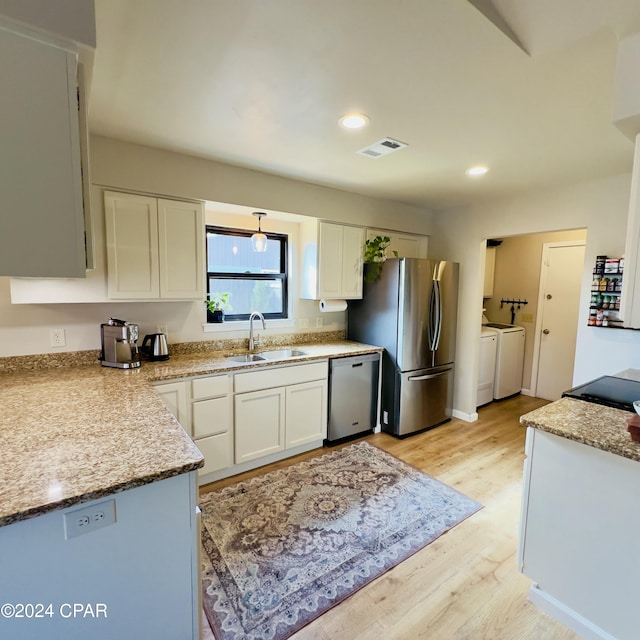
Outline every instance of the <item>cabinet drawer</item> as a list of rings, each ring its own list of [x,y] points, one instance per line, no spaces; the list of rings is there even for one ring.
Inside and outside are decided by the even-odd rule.
[[[236,374],[234,378],[235,393],[241,393],[297,384],[326,378],[328,374],[328,360],[318,362],[281,367],[276,369],[260,370]]]
[[[227,396],[223,397],[197,401],[192,403],[192,414],[193,438],[196,439],[229,431],[231,426],[231,398]]]
[[[192,379],[192,400],[198,400],[204,398],[208,398],[225,395],[230,392],[230,379],[228,375],[215,376]]]
[[[205,458],[205,464],[199,471],[199,475],[204,475],[230,466],[233,460],[232,451],[232,441],[231,434],[227,432],[195,440],[196,445],[202,453]]]

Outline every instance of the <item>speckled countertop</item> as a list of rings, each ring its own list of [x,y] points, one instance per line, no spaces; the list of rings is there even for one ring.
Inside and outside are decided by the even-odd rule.
[[[170,360],[156,363],[144,362],[140,369],[126,370],[102,367],[98,363],[68,368],[26,369],[0,373],[0,526],[194,470],[203,465],[203,457],[191,439],[168,411],[149,383],[191,376],[260,368],[284,363],[276,360],[245,364],[228,361],[223,352],[202,352],[171,356]],[[346,341],[338,341],[324,344],[295,345],[307,355],[286,360],[291,363],[380,351],[379,348]]]
[[[635,414],[628,412],[580,400],[566,397],[521,416],[520,421],[524,426],[532,427],[618,455],[634,460],[640,461],[640,443],[632,441],[627,429],[626,420]],[[627,370],[614,375],[618,377],[640,380],[640,370]]]

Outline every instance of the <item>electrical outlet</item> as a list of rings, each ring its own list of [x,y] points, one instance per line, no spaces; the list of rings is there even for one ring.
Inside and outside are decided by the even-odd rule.
[[[65,332],[64,328],[55,328],[50,330],[50,346],[55,347],[62,347],[66,345]]]
[[[92,532],[115,523],[116,521],[115,499],[111,499],[96,504],[71,511],[64,514],[64,519],[65,539],[69,539],[83,534]]]
[[[523,313],[521,317],[522,322],[533,323],[534,321],[534,314],[530,313]]]
[[[162,333],[166,335],[168,335],[167,325],[165,324],[158,324],[157,327],[157,331],[158,333]]]
[[[321,317],[317,317],[316,320],[316,327],[319,328],[323,326],[323,318]]]

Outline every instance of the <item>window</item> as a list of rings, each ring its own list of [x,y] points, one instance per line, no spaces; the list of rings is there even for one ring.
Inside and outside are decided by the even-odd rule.
[[[268,240],[266,252],[254,252],[251,241],[252,231],[211,226],[206,226],[207,267],[207,294],[230,292],[229,302],[231,309],[225,311],[225,319],[230,320],[248,320],[252,311],[261,311],[265,318],[287,318],[287,235],[281,234],[267,233]]]

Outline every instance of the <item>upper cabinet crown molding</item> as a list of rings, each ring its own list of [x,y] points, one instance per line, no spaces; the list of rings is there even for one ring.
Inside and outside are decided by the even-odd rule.
[[[204,276],[205,272],[204,255],[204,205],[199,202],[188,202],[124,193],[104,191],[106,236],[108,297],[112,299],[135,300],[179,300],[204,299]]]
[[[395,257],[394,252],[397,252],[397,257],[418,258],[426,258],[428,254],[428,236],[387,230],[382,229],[368,228],[366,235],[367,240],[371,240],[379,236],[390,238],[390,243],[386,251],[386,257],[389,258]]]
[[[301,224],[301,257],[302,271],[301,298],[317,300],[324,299],[362,299],[364,228],[311,219]]]
[[[0,58],[3,62],[0,74],[3,90],[2,146],[3,170],[0,179],[0,275],[35,277],[85,277],[86,266],[83,182],[78,109],[77,56],[69,51],[39,40],[0,27]]]

